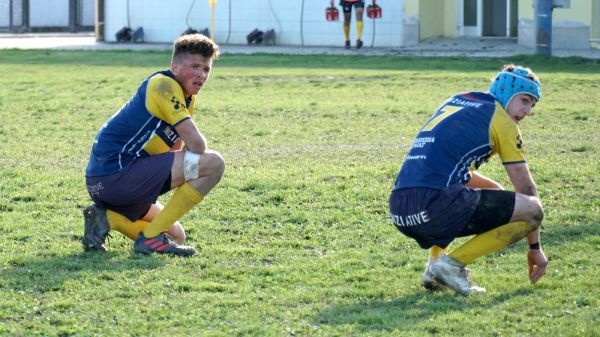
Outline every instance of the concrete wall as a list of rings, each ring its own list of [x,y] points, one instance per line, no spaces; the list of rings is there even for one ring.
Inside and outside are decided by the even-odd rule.
[[[59,27],[63,28],[69,26],[69,0],[30,0],[29,21],[31,27]],[[79,19],[79,24],[85,26],[94,26],[95,22],[95,0],[78,0],[79,11],[78,15]],[[11,0],[0,0],[0,27],[6,27],[10,26],[9,17],[10,19],[10,6]],[[22,18],[22,1],[13,1],[13,25],[17,26],[21,24]]]
[[[593,37],[591,29],[597,25],[600,18],[594,13],[594,9],[598,0],[570,0],[570,8],[555,8],[552,13],[552,49],[589,49],[591,45],[590,40]],[[533,0],[519,1],[518,44],[532,48],[535,48],[536,40]]]
[[[286,45],[325,46],[343,46],[342,13],[337,0],[335,4],[340,11],[340,22],[326,22],[325,17],[325,9],[328,1],[304,0],[217,0],[215,8],[215,27],[214,38],[217,43],[246,44],[246,35],[255,28],[262,30],[275,29],[277,36],[277,44]],[[190,26],[198,31],[210,27],[211,14],[208,1],[176,0],[167,1],[155,0],[130,0],[129,20],[131,28],[143,27],[146,42],[170,43]],[[403,0],[381,0],[377,2],[383,9],[383,18],[376,20],[371,20],[364,15],[365,22],[363,36],[364,45],[370,45],[373,41],[373,30],[375,30],[374,46],[398,47],[403,45]],[[115,33],[123,27],[128,25],[126,0],[105,0],[105,41],[115,41]],[[355,31],[356,25],[353,17],[351,27],[351,40],[356,39]],[[194,4],[186,24],[186,16],[193,2]]]
[[[419,0],[404,0],[404,6],[403,11],[404,15],[403,22],[403,45],[406,46],[418,45],[420,40],[420,30],[419,7]]]
[[[570,0],[570,8],[554,8],[552,15],[553,22],[566,21],[575,21],[587,25],[591,25],[594,17],[592,10],[592,2],[598,2],[598,0]],[[518,1],[519,11],[519,19],[523,19],[534,20],[534,0],[522,0]]]

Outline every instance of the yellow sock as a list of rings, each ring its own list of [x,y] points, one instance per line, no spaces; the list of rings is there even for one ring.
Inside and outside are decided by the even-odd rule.
[[[350,40],[350,25],[348,25],[344,24],[343,27],[344,34],[345,36],[345,40],[348,41]]]
[[[111,210],[107,210],[107,218],[111,230],[115,230],[123,234],[133,240],[136,240],[138,233],[142,231],[148,226],[149,222],[142,220],[138,220],[133,222],[124,216]]]
[[[148,238],[154,237],[168,230],[172,224],[203,200],[203,196],[187,182],[176,189],[171,199],[164,208],[152,221],[143,232],[145,237]]]
[[[448,248],[442,248],[438,246],[435,245],[431,247],[429,251],[430,256],[429,259],[432,262],[434,262],[440,259],[443,253],[444,254],[448,254]]]
[[[362,37],[363,30],[364,26],[364,22],[362,21],[357,21],[357,38],[359,41]]]
[[[522,239],[536,228],[527,222],[512,222],[488,231],[477,235],[450,253],[449,256],[465,265],[482,256],[496,251]]]

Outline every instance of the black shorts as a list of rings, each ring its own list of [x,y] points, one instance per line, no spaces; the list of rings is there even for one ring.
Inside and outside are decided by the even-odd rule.
[[[156,203],[159,196],[169,191],[171,183],[171,169],[174,159],[174,152],[168,152],[159,155],[136,159],[131,162],[121,171],[111,175],[99,177],[86,177],[87,192],[95,203],[120,214],[132,221],[142,218],[148,211],[152,204]]]
[[[353,5],[356,8],[365,8],[364,1],[361,0],[353,2],[341,0],[339,4],[342,8],[344,13],[350,13]]]
[[[441,190],[426,188],[412,188],[393,191],[390,197],[390,218],[400,232],[416,240],[422,248],[429,248],[434,245],[445,248],[457,237],[479,234],[508,223],[514,210],[515,196],[514,192],[496,190],[482,190],[468,188],[461,184],[455,184]]]
[[[485,232],[503,225],[509,223],[514,211],[516,197],[515,192],[500,190],[484,190],[480,191],[480,198],[475,211],[467,224],[461,231],[458,236],[460,237],[478,234]]]

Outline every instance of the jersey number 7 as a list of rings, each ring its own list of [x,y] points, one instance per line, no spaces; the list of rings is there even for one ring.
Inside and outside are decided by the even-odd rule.
[[[448,105],[447,105],[440,108],[436,117],[432,118],[429,122],[425,124],[421,131],[430,131],[441,122],[441,121],[455,113],[463,109],[463,107]]]

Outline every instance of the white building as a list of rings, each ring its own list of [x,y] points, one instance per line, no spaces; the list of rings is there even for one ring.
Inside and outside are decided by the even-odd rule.
[[[277,43],[283,45],[328,46],[339,46],[343,41],[341,8],[336,0],[335,5],[339,10],[340,22],[327,22],[325,16],[325,9],[329,4],[329,0],[217,0],[214,10],[214,38],[217,43],[246,44],[246,35],[256,28],[263,31],[275,29]],[[199,31],[211,27],[211,9],[207,0],[174,0],[170,1],[150,0],[104,0],[104,41],[115,41],[115,33],[125,26],[135,29],[143,26],[145,42],[171,42],[189,27]],[[365,44],[374,44],[374,46],[401,46],[403,42],[403,0],[380,0],[383,10],[383,17],[377,20],[369,19],[365,12],[363,16],[365,23],[363,37]],[[353,17],[351,27],[351,38],[355,39],[355,21]]]

